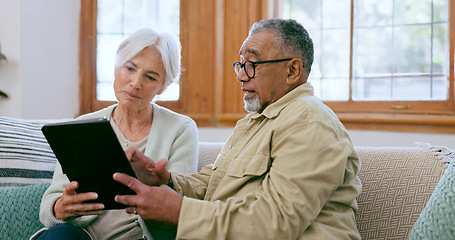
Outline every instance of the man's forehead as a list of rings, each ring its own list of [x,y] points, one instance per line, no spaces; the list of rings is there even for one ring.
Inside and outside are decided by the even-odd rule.
[[[271,33],[265,32],[260,32],[258,33],[254,33],[248,36],[243,43],[239,52],[239,56],[252,55],[259,58],[260,58],[264,51],[268,50],[272,47],[273,41],[273,36],[270,36]]]

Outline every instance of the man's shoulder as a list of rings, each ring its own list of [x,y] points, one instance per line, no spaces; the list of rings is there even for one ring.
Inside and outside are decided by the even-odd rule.
[[[281,113],[285,115],[291,115],[303,120],[309,120],[321,117],[325,115],[332,115],[333,111],[318,98],[314,96],[299,96],[292,101],[285,107],[283,108]]]
[[[343,128],[341,122],[333,111],[318,98],[314,96],[301,96],[291,101],[287,106],[283,108],[278,117],[280,122],[284,125],[293,126],[306,126],[310,124],[322,124],[327,126],[333,129],[338,129]]]

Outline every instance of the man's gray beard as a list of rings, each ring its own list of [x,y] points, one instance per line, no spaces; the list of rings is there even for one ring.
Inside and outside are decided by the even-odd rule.
[[[259,111],[262,107],[260,103],[259,97],[256,93],[253,97],[246,99],[244,99],[244,106],[245,110],[251,113],[255,113]]]

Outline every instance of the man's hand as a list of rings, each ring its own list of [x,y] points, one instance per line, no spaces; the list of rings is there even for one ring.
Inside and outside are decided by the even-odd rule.
[[[117,195],[114,201],[127,205],[126,212],[138,214],[145,220],[150,220],[162,223],[168,225],[177,225],[183,198],[182,196],[164,184],[158,187],[146,185],[134,178],[122,173],[117,173],[112,177],[117,181],[127,186],[137,193],[137,195]]]
[[[93,192],[84,193],[76,194],[75,190],[78,188],[78,182],[74,181],[66,185],[65,189],[62,196],[57,200],[54,206],[54,214],[56,218],[63,221],[69,218],[74,217],[85,215],[98,215],[103,214],[104,204],[100,203],[82,203],[85,201],[90,200],[94,200],[98,198],[97,194]]]
[[[165,168],[168,162],[165,158],[160,160],[155,164],[151,159],[146,156],[141,152],[134,148],[129,148],[125,153],[131,164],[135,172],[137,177],[141,182],[150,186],[159,186],[162,184],[167,184],[170,176],[170,174]]]

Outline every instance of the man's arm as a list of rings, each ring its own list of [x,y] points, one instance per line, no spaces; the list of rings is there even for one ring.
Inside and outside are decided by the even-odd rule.
[[[274,147],[269,158],[274,159],[269,172],[265,174],[263,178],[249,178],[244,187],[248,189],[250,182],[261,181],[257,183],[250,183],[256,187],[242,196],[236,195],[229,197],[224,201],[206,201],[181,197],[178,193],[163,185],[159,187],[150,187],[142,184],[138,181],[122,174],[116,174],[115,179],[136,191],[139,195],[131,196],[117,196],[115,200],[126,205],[137,206],[137,211],[143,219],[156,221],[168,224],[178,224],[178,236],[186,238],[199,238],[208,239],[218,237],[276,239],[281,237],[296,238],[312,225],[326,206],[339,207],[336,211],[353,213],[350,205],[357,194],[348,183],[344,185],[345,179],[347,161],[352,149],[348,140],[340,140],[332,130],[320,124],[316,124],[310,129],[306,126],[296,126],[292,129],[288,129],[287,134],[273,143]],[[127,208],[128,212],[133,213],[135,208]],[[194,229],[204,229],[204,231],[194,231]],[[340,199],[332,199],[334,195]]]
[[[271,166],[268,172],[261,176],[242,175],[243,168],[222,180],[226,182],[228,188],[239,186],[236,194],[223,200],[202,201],[188,198],[184,198],[178,226],[178,237],[189,239],[199,238],[204,239],[224,238],[241,239],[296,239],[309,229],[316,229],[317,225],[328,231],[326,237],[332,236],[336,239],[338,234],[346,236],[355,231],[354,215],[352,205],[359,192],[356,180],[345,178],[346,174],[355,177],[354,173],[348,173],[353,169],[347,169],[353,149],[348,139],[337,135],[331,128],[319,123],[315,123],[310,126],[306,125],[294,126],[281,132],[276,131],[271,145],[272,149],[269,156],[262,156],[271,160]],[[233,185],[233,181],[246,182],[242,185]],[[338,221],[339,228],[329,225]],[[194,231],[194,229],[204,229],[204,231]],[[321,215],[327,216],[323,221]]]

